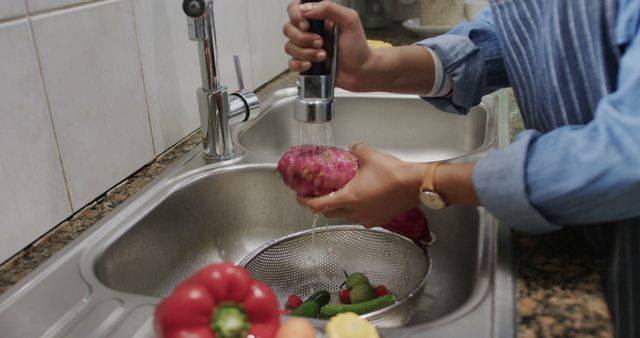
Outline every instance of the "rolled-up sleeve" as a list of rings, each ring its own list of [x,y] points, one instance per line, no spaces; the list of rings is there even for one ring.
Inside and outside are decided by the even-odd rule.
[[[477,162],[473,172],[473,184],[483,206],[504,223],[521,230],[533,233],[542,233],[561,229],[561,226],[551,222],[539,212],[537,208],[531,203],[526,181],[527,157],[533,141],[540,137],[540,133],[533,130],[528,130],[519,134],[514,143],[502,150],[493,150],[484,158]]]
[[[460,24],[446,34],[420,41],[415,44],[429,48],[435,52],[441,60],[445,71],[450,75],[453,81],[453,87],[452,96],[445,98],[422,98],[444,111],[460,114],[465,114],[472,107],[480,103],[481,97],[497,89],[510,86],[505,68],[500,45],[494,22],[492,17],[491,10],[487,8],[481,12],[474,21]]]
[[[629,46],[621,59],[616,90],[601,99],[597,107],[594,120],[585,125],[561,127],[545,134],[527,130],[516,142],[504,149],[491,152],[487,157],[478,161],[473,174],[474,186],[483,205],[506,224],[530,232],[544,232],[559,228],[558,224],[567,225],[613,221],[640,216],[640,94],[640,34],[636,34],[635,40]]]

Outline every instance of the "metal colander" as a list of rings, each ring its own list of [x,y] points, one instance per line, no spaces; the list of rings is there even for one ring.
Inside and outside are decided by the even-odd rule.
[[[348,273],[361,272],[367,276],[374,287],[381,284],[385,285],[397,298],[396,304],[362,316],[378,327],[395,327],[405,325],[414,313],[431,269],[431,259],[427,251],[420,248],[406,238],[383,229],[366,229],[360,225],[318,227],[315,232],[308,230],[292,234],[261,246],[239,263],[249,271],[253,278],[270,286],[279,298],[281,308],[284,308],[288,295],[295,294],[305,299],[317,291],[326,290],[332,294],[331,303],[338,303],[338,294],[345,279],[344,270]]]

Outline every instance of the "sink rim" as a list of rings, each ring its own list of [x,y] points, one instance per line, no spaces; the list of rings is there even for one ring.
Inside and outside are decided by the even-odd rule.
[[[440,160],[454,163],[461,162],[480,157],[496,144],[498,140],[498,131],[497,125],[500,118],[497,116],[499,109],[491,108],[500,105],[500,98],[496,95],[489,95],[483,97],[481,101],[477,106],[482,108],[486,112],[485,131],[485,136],[483,142],[474,149],[464,154],[450,157]],[[294,100],[297,95],[298,91],[297,87],[285,87],[269,92],[261,107],[266,111],[271,111],[276,107],[287,103]],[[391,93],[385,92],[354,92],[345,90],[337,87],[334,94],[335,98],[366,98],[389,99],[418,100],[415,95]],[[242,143],[242,139],[245,133],[267,116],[267,114],[262,114],[248,124],[241,124],[232,129],[232,137],[244,155],[252,155],[251,149],[247,149],[246,145]],[[274,155],[260,154],[269,157]],[[423,104],[430,104],[427,101]]]

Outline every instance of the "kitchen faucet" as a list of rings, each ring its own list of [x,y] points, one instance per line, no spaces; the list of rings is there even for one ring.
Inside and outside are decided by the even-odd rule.
[[[259,101],[255,93],[244,89],[244,84],[240,64],[239,56],[234,56],[236,73],[240,89],[236,92],[229,94],[227,88],[220,83],[213,5],[213,0],[183,0],[183,9],[188,18],[188,24],[189,38],[194,41],[198,41],[199,56],[202,81],[202,87],[197,90],[197,97],[200,116],[203,147],[203,157],[208,160],[219,162],[229,160],[243,154],[241,149],[234,145],[231,133],[231,126],[255,118],[259,107]]]

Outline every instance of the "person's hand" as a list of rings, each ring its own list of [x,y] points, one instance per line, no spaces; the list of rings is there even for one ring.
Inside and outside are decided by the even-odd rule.
[[[322,62],[329,58],[326,51],[322,49],[324,41],[319,35],[309,32],[309,19],[327,20],[327,28],[337,24],[340,30],[338,61],[338,71],[336,81],[337,86],[352,91],[362,91],[367,89],[363,87],[367,82],[367,65],[371,62],[372,54],[367,42],[363,27],[356,11],[352,9],[338,5],[330,1],[322,1],[314,3],[307,3],[302,5],[296,0],[287,7],[290,21],[286,23],[283,29],[284,34],[289,40],[285,45],[285,52],[293,57],[289,62],[289,67],[292,71],[301,72],[308,70],[311,66],[311,62]]]
[[[330,218],[346,218],[350,221],[368,227],[379,226],[385,224],[401,213],[419,204],[419,189],[426,164],[404,162],[393,156],[375,150],[363,144],[355,144],[351,150],[358,159],[359,169],[355,177],[341,189],[331,194],[316,198],[306,198],[298,196],[298,202],[317,213],[321,213]]]

